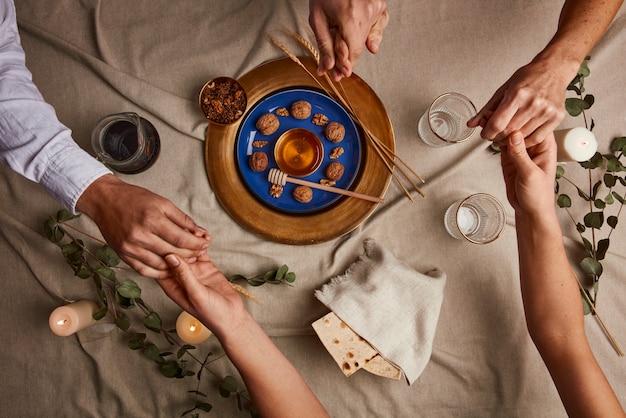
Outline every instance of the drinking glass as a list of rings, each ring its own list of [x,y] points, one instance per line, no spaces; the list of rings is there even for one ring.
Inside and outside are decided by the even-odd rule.
[[[441,147],[462,142],[470,138],[477,128],[470,128],[466,126],[467,121],[476,115],[477,111],[470,99],[463,95],[458,93],[445,93],[436,98],[431,104],[427,110],[421,117],[418,124],[418,133],[423,142],[432,147]]]
[[[488,194],[482,193],[478,193],[469,196],[461,200],[454,203],[446,210],[444,218],[444,225],[449,234],[456,239],[464,239],[470,242],[478,244],[485,244],[493,241],[498,238],[504,227],[506,220],[504,209],[501,203],[494,197]]]
[[[160,150],[160,141],[158,133],[153,125],[147,120],[132,112],[127,112],[109,115],[101,119],[92,130],[91,144],[97,158],[112,169],[121,173],[130,174],[142,172],[151,166],[157,158]]]

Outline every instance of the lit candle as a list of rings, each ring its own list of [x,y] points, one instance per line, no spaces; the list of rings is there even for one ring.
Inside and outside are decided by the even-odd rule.
[[[463,206],[461,206],[457,212],[457,225],[459,229],[463,234],[467,235],[475,231],[477,227],[478,223],[478,217],[474,210]]]
[[[576,161],[580,162],[589,160],[597,151],[597,142],[593,133],[584,127],[577,127],[568,129],[558,130],[554,132],[557,148],[557,161],[561,162],[572,161]]]
[[[212,335],[211,331],[207,328],[197,319],[188,313],[183,311],[176,320],[176,331],[179,337],[185,342],[193,345],[202,343]]]
[[[99,310],[99,306],[94,301],[88,300],[82,300],[70,304],[58,307],[50,314],[49,321],[50,328],[56,335],[63,336],[68,336],[93,325],[97,322],[92,316]]]

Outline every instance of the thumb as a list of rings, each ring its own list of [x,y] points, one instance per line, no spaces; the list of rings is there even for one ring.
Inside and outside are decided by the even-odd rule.
[[[178,281],[187,294],[192,294],[194,290],[201,286],[189,265],[185,260],[173,254],[165,255],[165,259],[172,271]]]
[[[508,144],[506,151],[510,158],[510,159],[518,172],[525,172],[534,166],[534,165],[526,149],[523,135],[520,131],[515,131],[508,136]]]

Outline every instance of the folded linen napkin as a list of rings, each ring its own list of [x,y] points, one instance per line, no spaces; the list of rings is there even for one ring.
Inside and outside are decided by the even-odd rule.
[[[437,269],[421,274],[404,263],[396,259],[392,253],[371,239],[366,239],[363,244],[365,252],[344,274],[331,278],[330,282],[315,292],[315,296],[351,328],[371,345],[381,356],[401,369],[408,383],[412,384],[424,370],[431,356],[434,337],[441,307],[446,279],[446,274]]]

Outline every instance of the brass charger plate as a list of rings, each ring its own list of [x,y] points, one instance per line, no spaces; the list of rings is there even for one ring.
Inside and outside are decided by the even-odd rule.
[[[322,243],[351,232],[370,216],[378,204],[356,198],[344,196],[331,206],[321,211],[309,214],[291,214],[272,209],[252,195],[240,176],[235,156],[235,141],[242,119],[232,124],[223,126],[210,123],[206,132],[205,151],[205,164],[210,184],[220,203],[233,219],[250,232],[269,240],[285,244],[302,245]],[[319,88],[316,82],[297,64],[287,57],[262,64],[241,77],[238,81],[245,89],[248,99],[246,113],[260,100],[269,94],[282,89],[302,87]],[[367,123],[368,129],[391,150],[395,152],[395,142],[392,126],[384,106],[376,94],[361,78],[354,74],[349,78],[342,80],[347,97],[359,118]],[[380,197],[384,196],[392,177],[386,166],[369,144],[362,139],[362,164],[350,190],[357,192]],[[300,58],[314,75],[316,66],[310,58]]]

